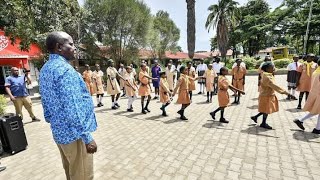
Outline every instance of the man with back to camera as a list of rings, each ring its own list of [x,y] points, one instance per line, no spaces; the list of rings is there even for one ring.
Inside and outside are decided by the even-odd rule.
[[[16,113],[16,115],[20,116],[23,120],[22,107],[24,106],[27,110],[33,122],[40,121],[40,119],[36,118],[36,117],[33,112],[32,106],[32,102],[29,96],[26,86],[26,84],[31,84],[31,80],[29,76],[29,71],[23,71],[26,73],[23,75],[19,75],[19,70],[16,66],[11,68],[11,73],[12,75],[6,78],[5,83],[5,87],[6,91],[9,96],[15,107]]]
[[[89,180],[93,179],[93,155],[91,155],[97,151],[97,146],[91,134],[97,127],[96,118],[94,112],[94,104],[84,81],[68,62],[74,59],[75,49],[73,41],[70,35],[64,32],[52,32],[47,36],[46,43],[46,47],[50,54],[49,59],[40,71],[40,92],[42,99],[42,103],[44,111],[45,120],[50,123],[53,136],[60,152],[65,173],[68,180]]]

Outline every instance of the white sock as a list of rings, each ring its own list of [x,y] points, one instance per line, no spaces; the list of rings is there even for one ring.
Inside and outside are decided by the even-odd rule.
[[[101,94],[100,99],[100,103],[102,103],[102,100],[103,96]]]
[[[98,97],[97,100],[97,104],[101,103],[100,102]]]
[[[295,96],[296,92],[296,90],[294,89],[292,89],[292,95]]]
[[[132,97],[130,95],[128,98],[128,108],[126,109],[130,109],[132,104]]]
[[[112,102],[112,106],[115,106],[115,102]]]
[[[316,127],[317,130],[320,130],[320,115],[318,115],[318,119]]]
[[[303,122],[308,119],[316,115],[309,113],[307,114],[303,117],[298,120],[302,122]]]

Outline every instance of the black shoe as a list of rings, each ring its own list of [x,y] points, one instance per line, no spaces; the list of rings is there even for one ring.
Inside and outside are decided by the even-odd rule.
[[[294,96],[290,99],[295,100],[299,100]]]
[[[180,119],[183,120],[188,120],[185,116],[181,116]]]
[[[128,112],[135,112],[131,109],[127,109]]]
[[[302,110],[301,105],[298,105],[297,109],[301,110],[301,108]]]
[[[285,99],[287,100],[291,100],[291,98],[289,96]]]
[[[102,103],[99,104],[102,106],[104,106],[104,104]]]
[[[209,100],[205,101],[208,103],[209,103]]]
[[[155,96],[153,99],[153,100],[157,100],[159,98]]]
[[[224,123],[229,123],[229,121],[228,121],[224,118],[220,118],[219,122]]]
[[[260,124],[260,127],[263,128],[268,129],[272,129],[271,125],[270,127],[267,123],[263,124]]]
[[[318,130],[314,128],[312,132],[312,133],[316,134],[320,134],[320,130]]]
[[[120,105],[117,103],[116,102],[114,106],[118,107],[119,109]]]
[[[159,109],[163,111],[165,109],[162,107]]]
[[[125,97],[127,95],[125,94],[124,94],[120,97]]]
[[[202,94],[202,92],[198,92],[198,94]]]
[[[166,116],[164,117],[168,116],[165,111],[164,113],[163,111],[162,116]]]
[[[213,120],[215,120],[215,114],[216,113],[212,112],[210,114]]]
[[[146,107],[143,109],[148,112],[152,112]]]
[[[99,104],[97,104],[97,107],[101,107],[102,106],[99,102]]]
[[[257,122],[257,117],[256,116],[252,116],[251,118],[256,124]]]
[[[305,127],[303,126],[303,122],[299,121],[301,120],[296,119],[293,121],[300,129],[305,130]]]
[[[133,106],[131,106],[130,109],[133,110]]]
[[[235,100],[232,104],[238,104]]]
[[[146,114],[148,113],[144,110],[142,110],[142,114]]]
[[[111,106],[113,107],[111,109],[115,110],[119,108],[115,106]]]
[[[41,121],[41,120],[35,117],[33,119],[32,117],[32,122],[37,122]]]

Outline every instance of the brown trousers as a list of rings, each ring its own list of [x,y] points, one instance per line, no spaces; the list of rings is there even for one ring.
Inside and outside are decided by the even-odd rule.
[[[28,112],[31,118],[35,118],[35,116],[33,112],[32,106],[32,102],[29,96],[25,96],[27,97],[18,97],[14,98],[17,99],[13,101],[15,107],[16,113],[16,115],[20,115],[23,120],[22,107],[24,106]]]
[[[81,139],[78,140],[73,142],[69,144],[58,144],[58,146],[61,156],[63,165],[67,179],[68,180],[92,180],[94,176],[93,173],[93,156],[92,154],[88,154],[84,143]]]

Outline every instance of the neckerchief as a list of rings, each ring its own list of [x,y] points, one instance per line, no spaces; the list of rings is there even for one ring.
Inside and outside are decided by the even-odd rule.
[[[306,64],[307,70],[307,74],[310,78],[311,74],[311,68],[314,62],[307,63],[309,62],[304,62],[305,66]]]
[[[314,71],[313,75],[316,75],[320,74],[320,66]]]

